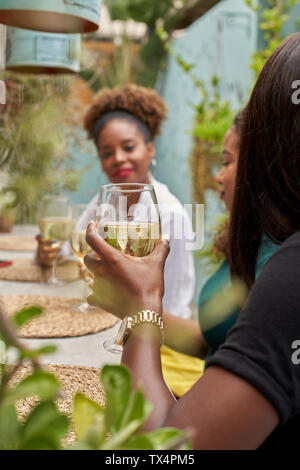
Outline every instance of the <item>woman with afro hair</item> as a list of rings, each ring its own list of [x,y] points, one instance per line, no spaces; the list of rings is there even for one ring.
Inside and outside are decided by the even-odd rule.
[[[155,190],[160,212],[162,228],[162,233],[171,233],[171,252],[166,264],[165,277],[164,309],[179,317],[189,318],[191,314],[190,305],[192,301],[194,290],[194,268],[192,251],[186,251],[185,246],[187,241],[186,234],[190,242],[193,237],[191,224],[188,214],[175,196],[168,190],[167,186],[155,180],[150,171],[150,164],[156,166],[154,140],[160,134],[162,121],[166,118],[167,109],[164,101],[155,90],[131,84],[125,86],[112,89],[105,88],[96,95],[93,103],[87,112],[84,119],[84,126],[90,139],[94,141],[98,152],[102,169],[109,181],[113,183],[137,183],[152,184]],[[85,221],[96,220],[96,210],[98,198],[98,193],[91,201],[85,214]],[[184,227],[183,239],[176,239],[174,235],[174,222]]]

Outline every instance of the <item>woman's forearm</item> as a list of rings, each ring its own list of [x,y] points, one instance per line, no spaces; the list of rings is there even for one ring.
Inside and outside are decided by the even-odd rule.
[[[164,427],[175,427],[179,429],[193,431],[192,445],[194,449],[257,449],[279,423],[279,415],[271,402],[251,384],[237,375],[217,366],[210,367],[203,376],[183,397],[176,401],[163,379],[160,361],[160,334],[158,328],[152,325],[141,324],[134,329],[124,347],[122,361],[131,371],[135,388],[138,384],[153,406],[153,410],[143,427],[143,431],[149,431]]]
[[[123,350],[122,359],[122,363],[130,369],[132,376],[134,387],[140,386],[146,396],[153,406],[153,411],[143,427],[144,430],[148,430],[155,429],[161,426],[176,400],[172,393],[165,382],[162,374],[160,354],[160,334],[159,330],[156,326],[149,324],[142,324],[135,327],[125,344]]]
[[[165,328],[165,344],[174,349],[185,354],[198,357],[204,359],[208,352],[208,346],[201,331],[199,323],[193,320],[180,318],[164,311],[163,316]]]

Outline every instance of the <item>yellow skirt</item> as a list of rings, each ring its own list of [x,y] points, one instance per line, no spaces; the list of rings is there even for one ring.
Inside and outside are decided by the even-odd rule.
[[[197,358],[180,353],[164,345],[161,347],[161,356],[163,376],[166,382],[176,397],[180,397],[186,393],[202,375],[204,371],[204,361]]]

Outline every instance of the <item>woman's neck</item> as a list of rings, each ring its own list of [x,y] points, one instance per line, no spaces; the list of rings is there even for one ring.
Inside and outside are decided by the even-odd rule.
[[[151,184],[152,176],[150,172],[149,172],[146,177],[144,181],[143,180],[142,184]]]

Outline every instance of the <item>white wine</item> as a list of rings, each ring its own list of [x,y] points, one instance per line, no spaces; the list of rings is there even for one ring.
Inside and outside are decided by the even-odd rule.
[[[153,251],[159,240],[160,236],[160,223],[139,223],[135,222],[121,223],[104,223],[102,222],[98,224],[98,233],[112,246],[123,252],[132,256],[141,257],[149,255]]]
[[[60,242],[63,242],[68,240],[70,236],[72,228],[72,222],[71,218],[57,217],[47,217],[45,218],[41,218],[38,223],[41,233],[45,239],[50,240],[56,240]]]
[[[71,235],[71,245],[74,252],[78,257],[82,259],[88,254],[92,252],[92,250],[85,240],[86,235],[86,231],[76,232],[78,231],[73,231]]]

